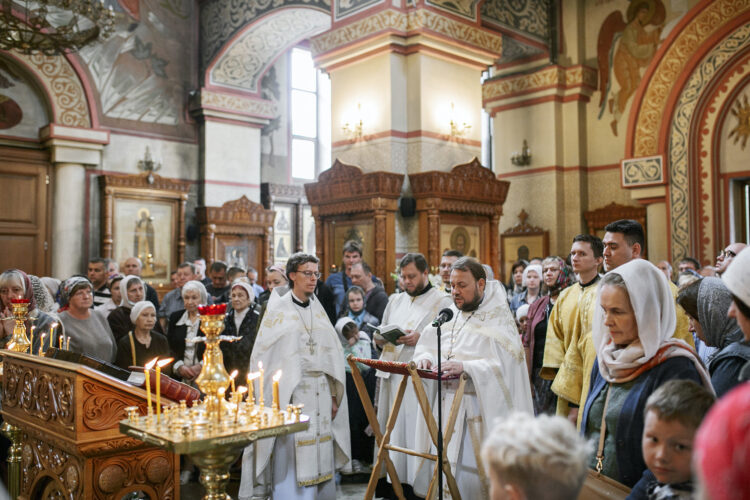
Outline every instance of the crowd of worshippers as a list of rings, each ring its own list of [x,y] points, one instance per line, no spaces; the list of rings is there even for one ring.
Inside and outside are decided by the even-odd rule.
[[[606,226],[603,239],[584,233],[573,238],[567,257],[550,256],[512,263],[507,285],[495,280],[491,267],[452,249],[442,254],[438,275],[432,276],[423,254],[407,253],[397,263],[397,292],[389,296],[363,257],[364,247],[354,240],[343,244],[341,267],[324,281],[316,256],[294,253],[285,265],[265,268],[265,283],[258,284],[258,271],[198,260],[181,264],[172,274],[173,289],[159,301],[156,291],[141,278],[142,262],[133,256],[121,263],[101,258],[90,259],[86,273],[62,281],[10,269],[0,274],[1,344],[12,336],[11,298],[30,299],[28,327],[35,326],[33,352],[49,348],[53,330],[70,339],[68,349],[125,367],[140,366],[157,356],[176,359],[167,374],[192,385],[201,370],[203,344],[189,341],[201,335],[198,305],[227,302],[224,333],[241,339],[221,346],[227,372],[237,370],[240,381],[261,361],[269,374],[283,367],[282,402],[303,403],[312,416],[310,431],[264,441],[244,454],[239,498],[335,498],[335,483],[341,474],[370,473],[379,454],[386,455],[375,495],[396,499],[392,473],[397,473],[405,498],[424,498],[434,470],[426,458],[377,449],[375,438],[388,428],[392,447],[436,453],[412,387],[399,388],[401,377],[356,364],[381,429],[372,429],[346,357],[417,363],[418,368],[437,371],[437,343],[442,347],[443,401],[437,401],[434,382],[426,382],[429,403],[447,415],[454,397],[464,397],[445,454],[463,498],[572,499],[592,477],[604,476],[625,485],[633,499],[699,498],[704,499],[750,498],[746,467],[750,460],[750,292],[750,249],[738,241],[727,245],[710,267],[688,256],[677,263],[676,273],[669,262],[649,263],[645,258],[644,228],[634,220],[618,220]],[[405,334],[391,342],[378,335],[378,326],[397,325]],[[453,311],[439,338],[432,321],[446,307]],[[457,376],[470,376],[465,393],[457,394]],[[192,471],[187,466],[180,479],[187,483]],[[396,400],[402,411],[391,415]]]

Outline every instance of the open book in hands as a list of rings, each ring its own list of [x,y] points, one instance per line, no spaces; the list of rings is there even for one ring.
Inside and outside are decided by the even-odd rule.
[[[375,340],[385,340],[393,344],[396,344],[396,340],[406,334],[399,326],[394,324],[388,325],[375,326],[368,323],[368,325],[373,329],[374,335]]]

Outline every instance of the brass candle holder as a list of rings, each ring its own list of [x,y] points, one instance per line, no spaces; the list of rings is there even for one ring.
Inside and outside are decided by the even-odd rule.
[[[10,350],[17,352],[30,352],[31,343],[27,337],[25,322],[28,317],[28,309],[30,301],[27,299],[11,299],[12,312],[15,322],[12,337],[8,344]]]

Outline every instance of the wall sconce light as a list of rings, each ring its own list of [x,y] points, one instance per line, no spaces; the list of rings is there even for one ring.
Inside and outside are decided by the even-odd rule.
[[[530,165],[532,155],[526,139],[524,139],[522,148],[521,152],[514,152],[511,156],[511,161],[513,165],[518,166],[526,166]]]
[[[461,137],[472,127],[465,122],[459,124],[455,117],[454,108],[454,104],[455,103],[451,102],[450,121],[450,137]]]
[[[153,184],[154,180],[153,173],[159,170],[162,166],[160,162],[154,161],[152,157],[148,146],[147,145],[145,152],[143,160],[139,160],[137,166],[138,169],[143,171],[148,172],[147,181],[149,184]]]
[[[357,103],[357,113],[356,118],[352,126],[349,121],[345,122],[342,128],[342,132],[351,139],[357,140],[363,138],[363,123],[362,116],[361,103]]]

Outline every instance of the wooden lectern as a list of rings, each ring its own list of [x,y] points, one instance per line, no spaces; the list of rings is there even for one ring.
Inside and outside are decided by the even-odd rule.
[[[78,499],[121,499],[130,492],[141,491],[153,500],[179,499],[179,456],[119,433],[119,422],[127,417],[125,407],[138,406],[145,415],[146,393],[141,389],[85,366],[48,358],[2,350],[3,368],[3,387],[2,414],[5,421],[19,428],[21,437],[21,463],[22,475],[19,499],[28,500],[55,498]]]

